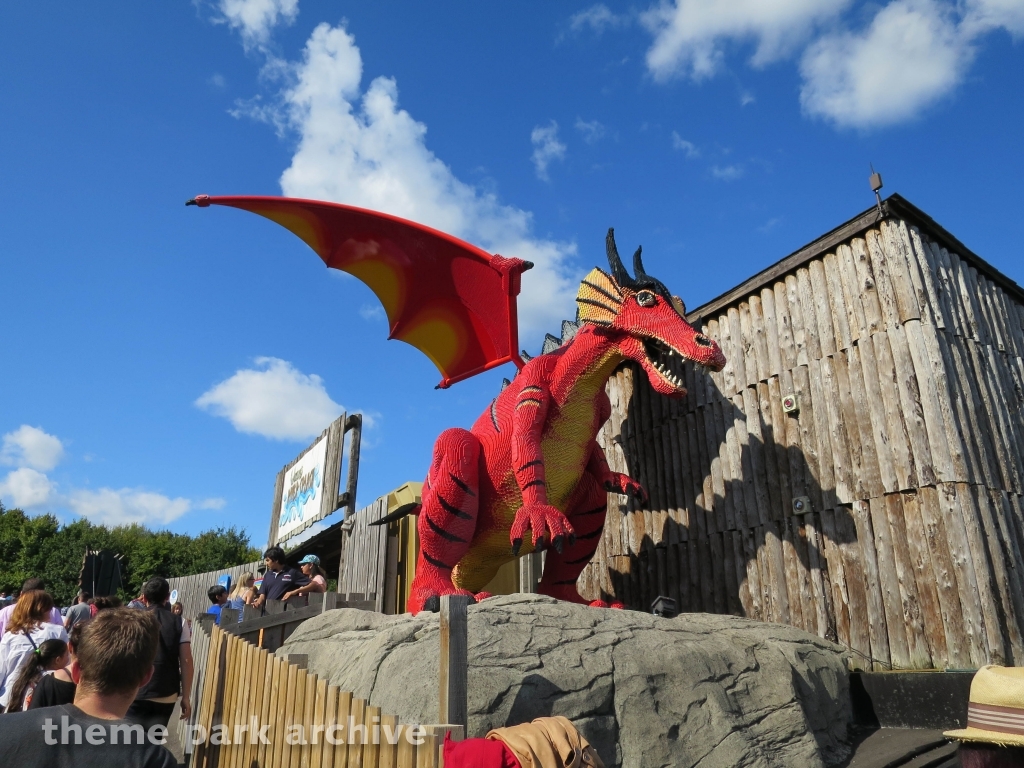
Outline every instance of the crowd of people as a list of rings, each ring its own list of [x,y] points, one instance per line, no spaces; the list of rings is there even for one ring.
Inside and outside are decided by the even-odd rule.
[[[177,704],[183,719],[190,717],[192,672],[191,627],[181,602],[170,603],[171,588],[165,578],[155,577],[146,582],[140,594],[125,607],[117,597],[91,595],[85,588],[79,591],[72,606],[60,611],[41,579],[28,578],[15,596],[0,595],[0,728],[0,744],[18,766],[98,766],[102,765],[169,766],[177,764],[161,742]],[[243,574],[231,591],[219,584],[209,587],[209,613],[220,615],[224,607],[242,611],[246,605],[261,609],[267,600],[304,601],[310,593],[327,591],[327,577],[315,554],[304,557],[297,568],[288,565],[282,548],[273,546],[264,553],[266,571],[259,583],[254,573]],[[99,743],[87,739],[88,748],[82,749],[81,732],[99,726],[137,728],[151,738]],[[51,727],[72,738],[51,740]]]
[[[327,591],[327,577],[316,555],[307,555],[300,560],[298,568],[291,567],[286,563],[284,551],[279,546],[272,546],[264,554],[266,571],[257,589],[254,573],[245,573],[240,577],[231,593],[221,584],[212,585],[207,592],[211,604],[206,613],[215,614],[219,625],[221,612],[225,607],[239,611],[239,621],[242,621],[242,611],[246,605],[261,609],[268,599],[292,602],[311,593],[322,593]]]
[[[191,634],[189,624],[169,606],[170,586],[165,578],[155,577],[146,582],[136,604],[140,610],[123,607],[117,597],[93,596],[83,589],[63,617],[40,579],[26,579],[15,602],[0,610],[0,744],[18,766],[98,766],[102,765],[171,766],[178,764],[162,744],[173,711],[180,698],[181,718],[189,717],[192,679]],[[100,743],[90,737],[83,750],[82,733],[114,724],[150,737]],[[68,739],[57,738],[51,728],[58,728]]]

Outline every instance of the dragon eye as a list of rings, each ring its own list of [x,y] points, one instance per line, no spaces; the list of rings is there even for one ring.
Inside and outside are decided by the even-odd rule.
[[[653,307],[657,302],[655,295],[652,292],[644,290],[637,293],[636,299],[639,305],[646,308]]]

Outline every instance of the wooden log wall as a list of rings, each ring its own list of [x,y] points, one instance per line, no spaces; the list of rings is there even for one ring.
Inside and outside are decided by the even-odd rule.
[[[706,316],[702,332],[719,342],[728,360],[725,370],[708,376],[688,369],[686,399],[670,400],[655,394],[638,368],[624,367],[607,384],[613,412],[599,437],[613,469],[636,476],[650,492],[651,504],[643,509],[610,494],[608,519],[598,553],[578,583],[586,597],[613,596],[643,611],[659,594],[675,598],[681,610],[726,613],[793,625],[848,646],[861,668],[974,668],[986,663],[1024,664],[1024,330],[1024,306],[1014,292],[900,217],[891,216],[787,272],[770,276],[759,288]],[[799,411],[784,412],[783,397],[796,395]]]
[[[388,514],[387,496],[382,496],[374,502],[348,518],[342,526],[342,558],[338,591],[344,594],[355,593],[365,595],[367,600],[373,600],[376,612],[384,612],[385,605],[388,564],[387,554],[389,539],[387,525],[370,525]]]

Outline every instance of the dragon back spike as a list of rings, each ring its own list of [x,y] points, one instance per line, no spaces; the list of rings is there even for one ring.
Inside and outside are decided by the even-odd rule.
[[[616,280],[598,268],[593,268],[581,283],[577,295],[577,317],[579,322],[590,322],[598,325],[609,326],[614,322],[621,309],[623,296]]]
[[[609,228],[606,238],[606,248],[607,256],[612,275],[615,281],[622,287],[631,289],[635,288],[635,283],[634,278],[630,277],[624,266],[618,253],[614,238],[614,228]]]

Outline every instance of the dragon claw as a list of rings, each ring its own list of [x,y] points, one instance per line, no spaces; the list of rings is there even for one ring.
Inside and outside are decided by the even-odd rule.
[[[552,544],[553,547],[558,554],[562,554],[564,545],[564,536],[558,535],[553,539]]]
[[[512,553],[513,557],[518,557],[522,542],[522,538],[517,538],[512,541]]]
[[[648,495],[646,491],[640,483],[627,475],[612,472],[608,478],[603,483],[605,490],[622,495],[630,496],[640,502],[641,505],[646,505],[648,501]]]
[[[510,533],[514,554],[518,555],[519,549],[516,545],[517,541],[521,542],[527,531],[531,531],[534,551],[541,551],[553,545],[558,539],[556,548],[562,545],[567,538],[575,535],[574,530],[562,512],[553,506],[542,504],[523,505],[517,512]]]
[[[433,613],[440,613],[440,596],[434,595],[425,600],[423,606],[422,610]]]

